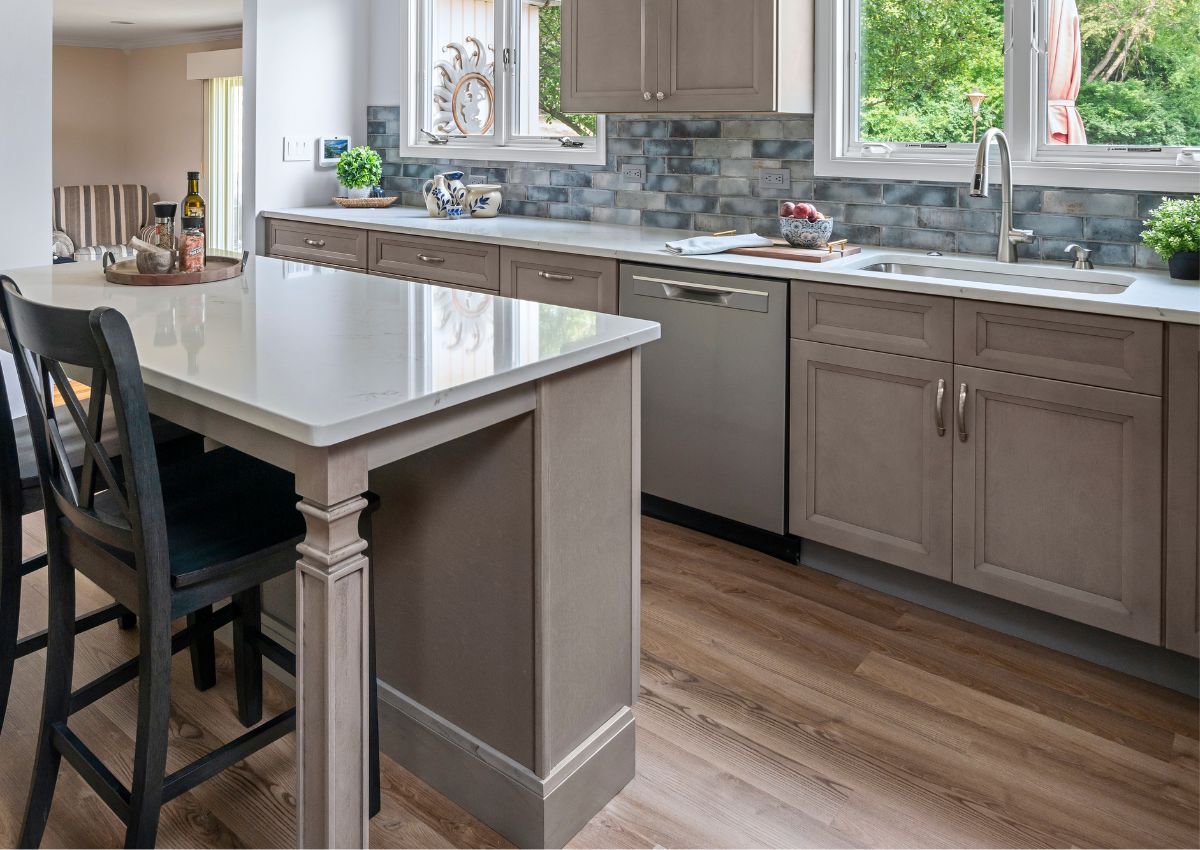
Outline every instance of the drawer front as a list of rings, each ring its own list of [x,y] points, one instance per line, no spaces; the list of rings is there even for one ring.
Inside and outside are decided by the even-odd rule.
[[[378,232],[370,232],[369,270],[399,277],[498,291],[500,251],[497,246],[444,239],[433,239]]]
[[[798,281],[792,282],[792,338],[949,362],[953,358],[954,299],[940,297]]]
[[[1159,322],[974,301],[956,300],[955,362],[959,364],[1155,395],[1162,393],[1163,331]]]
[[[367,231],[357,229],[271,219],[268,223],[268,255],[348,268],[363,269],[367,268]]]
[[[500,293],[504,296],[566,307],[610,313],[617,313],[618,270],[617,261],[577,255],[505,248],[501,252]]]

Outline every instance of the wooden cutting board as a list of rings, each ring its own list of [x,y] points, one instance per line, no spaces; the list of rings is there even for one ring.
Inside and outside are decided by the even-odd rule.
[[[835,249],[832,253],[826,248],[817,248],[813,249],[792,247],[784,239],[773,239],[773,246],[756,248],[741,248],[731,249],[728,253],[765,258],[815,263],[822,263],[861,253],[860,246],[846,245],[841,252]]]

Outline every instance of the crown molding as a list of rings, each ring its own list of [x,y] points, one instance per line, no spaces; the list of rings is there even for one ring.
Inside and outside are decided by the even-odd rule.
[[[95,38],[84,38],[54,37],[54,46],[106,49],[128,50],[201,43],[229,40],[242,38],[243,30],[241,26],[208,30],[192,31],[139,39]]]

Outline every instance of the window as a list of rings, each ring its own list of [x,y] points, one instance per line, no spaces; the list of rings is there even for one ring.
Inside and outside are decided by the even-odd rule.
[[[455,158],[494,159],[533,154],[546,161],[603,163],[602,119],[594,115],[574,115],[561,110],[561,0],[417,0],[410,4],[411,50],[405,89],[412,92],[403,141],[405,155],[431,156],[453,148]]]
[[[962,173],[951,169],[971,160],[979,133],[991,126],[1003,127],[1011,145],[1016,176],[1020,182],[1167,191],[1200,186],[1200,0],[865,0],[832,0],[818,4],[816,169],[819,175],[954,180]]]
[[[242,250],[242,224],[241,220],[243,80],[239,76],[205,79],[204,142],[205,173],[207,193],[207,236],[209,248],[237,252]]]

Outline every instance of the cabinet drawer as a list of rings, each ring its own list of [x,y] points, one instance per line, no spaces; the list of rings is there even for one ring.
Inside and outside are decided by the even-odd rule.
[[[401,277],[489,290],[496,293],[499,286],[500,249],[496,246],[445,239],[433,239],[378,232],[370,232],[369,270]]]
[[[949,298],[797,281],[792,282],[792,338],[843,345],[880,352],[914,356],[949,362],[953,357],[954,301]]]
[[[955,363],[1122,390],[1158,395],[1162,392],[1163,331],[1160,323],[1150,321],[959,299],[955,307]]]
[[[268,223],[268,255],[303,260],[316,263],[364,270],[367,265],[367,231],[358,229],[270,219]]]
[[[610,313],[617,313],[618,270],[616,261],[570,254],[560,254],[522,249],[503,248],[501,255],[500,294],[509,297],[574,308]]]

